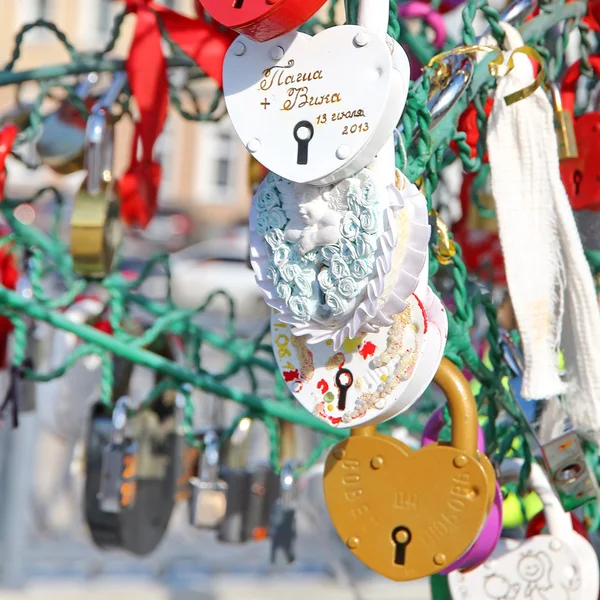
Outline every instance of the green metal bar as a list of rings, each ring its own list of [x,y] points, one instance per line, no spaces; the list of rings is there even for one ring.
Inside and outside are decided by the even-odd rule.
[[[133,347],[128,344],[89,326],[75,323],[60,313],[48,310],[40,304],[0,286],[0,305],[21,313],[25,313],[35,319],[45,321],[58,328],[75,334],[80,338],[134,362],[152,369],[172,378],[179,383],[189,383],[210,393],[242,403],[250,408],[264,413],[275,418],[287,420],[342,439],[348,436],[348,431],[335,429],[304,410],[290,405],[270,401],[255,395],[242,392],[231,388],[218,382],[214,378],[190,372],[185,368],[156,354],[143,349]]]
[[[212,331],[202,329],[198,332],[201,340],[206,342],[215,347],[225,351],[234,356],[236,355],[235,350],[235,343],[228,339]],[[157,316],[163,316],[170,313],[170,308],[166,305],[148,299],[138,294],[129,294],[128,299],[143,307]],[[256,357],[250,357],[249,363],[265,370],[272,373],[276,368],[275,362]],[[187,328],[188,326],[184,321],[175,325],[183,333],[182,328]],[[190,316],[193,316],[194,312],[190,310]]]
[[[40,81],[65,77],[69,76],[86,74],[92,72],[113,72],[125,69],[125,61],[121,59],[114,59],[110,60],[105,58],[84,57],[74,62],[67,64],[44,67],[15,72],[11,71],[0,71],[0,86],[24,83],[28,81]],[[167,62],[169,67],[199,67],[192,59],[185,56],[176,56],[168,58]]]

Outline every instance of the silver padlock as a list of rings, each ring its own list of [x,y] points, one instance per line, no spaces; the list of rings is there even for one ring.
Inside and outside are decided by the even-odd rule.
[[[101,510],[108,513],[119,513],[123,507],[132,508],[135,503],[135,483],[137,472],[137,444],[129,439],[126,431],[128,422],[127,413],[130,398],[123,396],[116,403],[112,416],[112,423],[111,442],[103,449],[100,484],[98,495],[99,505]]]
[[[595,475],[586,460],[580,438],[561,405],[560,398],[556,397],[546,400],[524,400],[521,395],[523,372],[523,355],[505,330],[500,331],[500,344],[503,350],[504,358],[512,372],[509,384],[516,405],[522,414],[528,426],[527,436],[532,446],[536,448],[545,466],[552,484],[565,510],[569,511],[598,498],[600,492]]]
[[[77,110],[69,100],[65,100],[57,110],[45,116],[42,122],[42,132],[36,144],[36,149],[43,163],[49,166],[55,171],[64,175],[72,173],[83,168],[83,156],[85,144],[85,125],[80,122],[81,118]],[[86,103],[93,98],[92,91],[99,81],[98,73],[89,73],[79,81],[75,88],[75,94]]]
[[[220,478],[220,438],[216,430],[208,430],[203,436],[204,448],[200,456],[198,475],[190,479],[190,484],[192,491],[189,501],[189,523],[198,529],[215,529],[221,522],[225,515],[227,503],[227,483]]]
[[[537,463],[533,463],[528,483],[541,499],[548,528],[548,534],[537,535],[524,540],[501,538],[495,551],[485,563],[467,572],[454,571],[448,575],[448,584],[453,600],[482,600],[486,599],[505,600],[597,600],[600,588],[598,559],[592,546],[585,538],[574,531],[570,515],[564,511],[544,471]],[[498,475],[501,482],[518,480],[523,464],[522,459],[510,459],[502,463]]]

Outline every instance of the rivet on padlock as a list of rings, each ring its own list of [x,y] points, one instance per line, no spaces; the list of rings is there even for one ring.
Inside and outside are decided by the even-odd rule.
[[[563,160],[578,157],[578,149],[573,120],[571,113],[563,109],[560,91],[558,87],[555,83],[551,82],[547,84],[550,93],[554,112],[554,127],[557,139],[559,156],[559,160]]]
[[[449,360],[443,359],[434,380],[447,396],[452,422],[452,441],[451,445],[433,444],[415,451],[399,440],[376,433],[376,427],[353,428],[349,439],[335,445],[326,460],[324,483],[325,497],[331,519],[339,535],[356,557],[373,570],[395,581],[408,581],[438,573],[465,553],[479,534],[487,517],[495,488],[495,478],[486,473],[477,452],[477,411],[474,398],[465,377]]]
[[[220,461],[220,436],[216,430],[212,429],[207,431],[202,435],[204,447],[200,455],[198,475],[190,480],[192,491],[189,503],[189,520],[194,527],[202,529],[214,529],[222,520],[225,514],[227,484],[219,477]]]
[[[527,434],[533,446],[538,452],[549,474],[549,478],[565,510],[572,510],[588,502],[597,499],[600,494],[596,478],[586,459],[579,436],[572,426],[558,398],[546,400],[524,400],[521,395],[523,372],[523,357],[521,351],[512,340],[508,332],[500,330],[500,344],[503,350],[505,360],[510,368],[513,376],[509,379],[509,385],[517,407],[523,415],[528,427]]]
[[[112,178],[114,137],[111,109],[126,82],[126,73],[117,71],[108,90],[91,110],[85,133],[84,167],[87,171],[87,176],[82,188],[76,196],[71,221],[71,251],[74,261],[74,269],[77,274],[90,278],[100,278],[106,276],[112,267],[121,236],[121,232],[118,211],[118,201],[114,193],[114,183]]]

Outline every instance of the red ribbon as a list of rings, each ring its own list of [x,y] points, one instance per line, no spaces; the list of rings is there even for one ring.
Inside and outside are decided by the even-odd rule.
[[[15,258],[11,250],[11,245],[5,245],[0,247],[0,281],[1,285],[10,290],[16,290],[19,274]],[[13,325],[9,318],[0,315],[0,368],[5,368],[6,364],[8,341],[9,336],[13,329]]]
[[[4,190],[7,176],[6,167],[6,159],[12,150],[13,145],[18,134],[18,128],[13,124],[9,124],[0,129],[0,201],[4,200]]]
[[[126,70],[132,94],[136,101],[140,116],[132,146],[132,156],[129,168],[118,184],[121,201],[121,217],[126,224],[146,227],[156,211],[158,190],[161,174],[160,164],[153,160],[154,145],[164,126],[169,105],[167,71],[167,62],[162,50],[162,39],[158,17],[171,39],[188,55],[193,59],[204,72],[222,86],[222,68],[225,54],[236,33],[223,31],[201,19],[192,19],[149,0],[126,0],[127,11],[136,14],[137,19],[130,51],[126,63]],[[141,143],[141,156],[138,160],[138,143]]]

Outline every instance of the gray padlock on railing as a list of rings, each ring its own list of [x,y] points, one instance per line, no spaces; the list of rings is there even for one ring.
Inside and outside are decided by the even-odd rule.
[[[298,483],[295,472],[298,465],[294,459],[295,453],[295,446],[294,425],[286,421],[280,421],[281,441],[281,454],[282,468],[280,478],[280,494],[273,507],[271,518],[271,528],[270,532],[271,542],[271,562],[275,564],[279,549],[288,563],[295,561],[296,521],[296,512],[298,504]]]
[[[103,449],[102,456],[100,483],[98,494],[99,505],[101,510],[108,513],[118,513],[124,508],[132,508],[135,502],[138,444],[128,436],[127,427],[127,412],[129,401],[128,396],[122,396],[116,403],[112,416],[111,442]]]
[[[190,524],[199,529],[215,529],[225,517],[227,497],[227,483],[220,478],[220,436],[216,430],[210,429],[202,435],[204,448],[200,455],[197,476],[190,479],[191,493],[188,506]]]
[[[271,465],[267,463],[254,466],[248,470],[250,478],[249,484],[245,526],[247,540],[260,541],[269,538],[272,509],[279,496],[280,490],[280,478]]]
[[[500,344],[503,350],[504,358],[513,374],[509,381],[510,388],[515,400],[515,404],[522,414],[528,426],[527,436],[532,446],[537,449],[556,493],[564,509],[569,511],[598,498],[600,491],[594,474],[587,462],[580,438],[564,410],[558,397],[545,400],[524,400],[521,395],[524,363],[522,353],[505,330],[500,331]]]
[[[248,469],[249,436],[252,425],[252,420],[248,418],[242,418],[232,435],[225,445],[223,459],[221,467],[221,476],[227,482],[226,509],[224,517],[218,528],[217,539],[222,542],[231,543],[243,543],[249,540],[248,533],[247,520],[251,482],[251,475]]]

